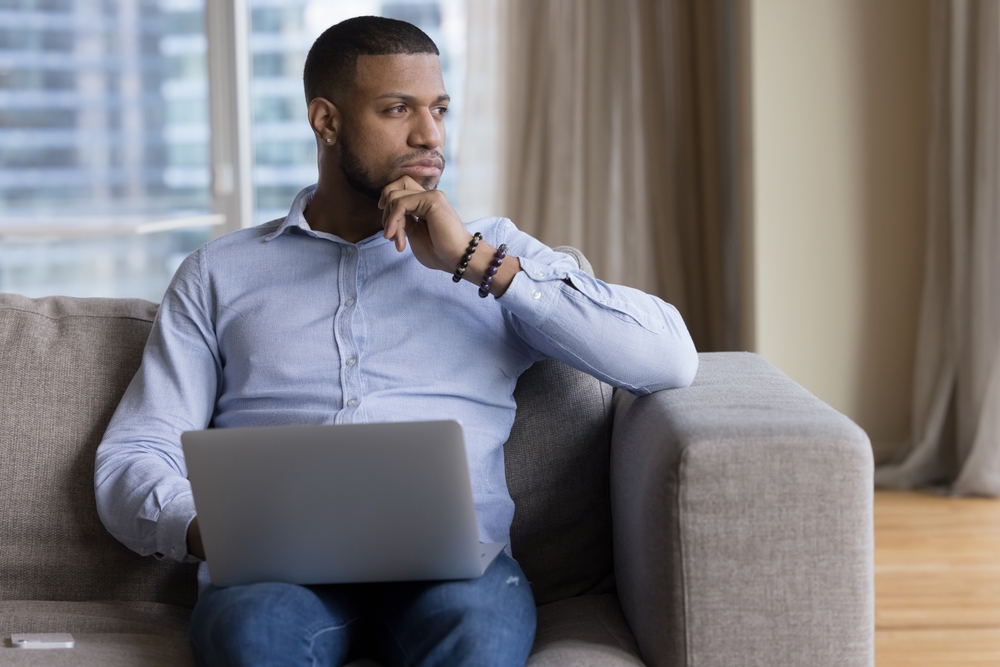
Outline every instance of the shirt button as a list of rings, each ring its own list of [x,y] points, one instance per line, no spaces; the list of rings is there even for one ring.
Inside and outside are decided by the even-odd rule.
[[[353,357],[349,357],[346,361],[347,366],[354,366],[356,362],[356,357],[351,356]]]
[[[347,405],[350,407],[355,407],[358,403],[358,399],[356,398],[352,398],[348,400]]]
[[[348,254],[350,255],[354,255],[357,249],[353,246],[349,246],[347,249]]]
[[[540,291],[538,290],[533,290],[531,293],[531,297],[536,300],[540,299],[542,295]]]
[[[353,298],[349,298],[344,301],[345,305],[349,307],[354,305],[355,301],[355,299]]]
[[[541,279],[545,277],[545,272],[540,270],[535,273],[536,278]]]

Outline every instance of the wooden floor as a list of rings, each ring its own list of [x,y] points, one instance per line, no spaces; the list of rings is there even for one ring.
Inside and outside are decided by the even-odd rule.
[[[947,498],[915,493],[875,492],[876,667],[970,666],[1000,665],[1000,500]]]

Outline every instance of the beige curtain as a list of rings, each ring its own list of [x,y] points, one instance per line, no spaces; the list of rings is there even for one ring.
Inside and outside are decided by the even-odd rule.
[[[911,447],[900,460],[876,470],[877,485],[901,488],[943,483],[959,494],[1000,495],[1000,245],[1000,4],[994,0],[938,0],[932,7],[932,114],[929,163],[929,210],[924,287],[917,352]]]
[[[655,293],[679,307],[700,350],[736,349],[745,346],[743,244],[746,220],[742,100],[746,98],[740,71],[742,3],[737,0],[503,0],[470,0],[470,64],[476,56],[476,44],[493,39],[501,51],[497,67],[504,84],[494,106],[500,112],[498,208],[522,229],[551,245],[570,244],[583,250],[602,279]],[[489,7],[493,7],[497,33],[482,30],[490,25]],[[470,98],[469,117],[484,111]],[[470,72],[470,92],[477,85]]]

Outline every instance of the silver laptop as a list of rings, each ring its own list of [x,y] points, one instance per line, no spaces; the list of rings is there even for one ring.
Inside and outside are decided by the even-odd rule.
[[[181,437],[211,579],[217,587],[265,581],[310,584],[475,578],[481,575],[505,545],[479,543],[462,428],[455,420],[351,425],[292,426],[214,429],[182,433]]]

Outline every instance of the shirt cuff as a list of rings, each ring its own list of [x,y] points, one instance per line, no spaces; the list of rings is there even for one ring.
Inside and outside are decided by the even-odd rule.
[[[562,280],[566,274],[565,270],[552,268],[536,262],[519,258],[522,270],[517,273],[506,291],[497,301],[506,309],[528,325],[538,329],[548,320],[551,310],[560,296],[563,285]]]
[[[185,562],[197,562],[201,560],[189,554],[187,550],[187,530],[191,521],[196,517],[196,512],[192,494],[188,492],[174,497],[161,511],[156,526],[156,538],[157,552],[155,556],[159,558]]]

